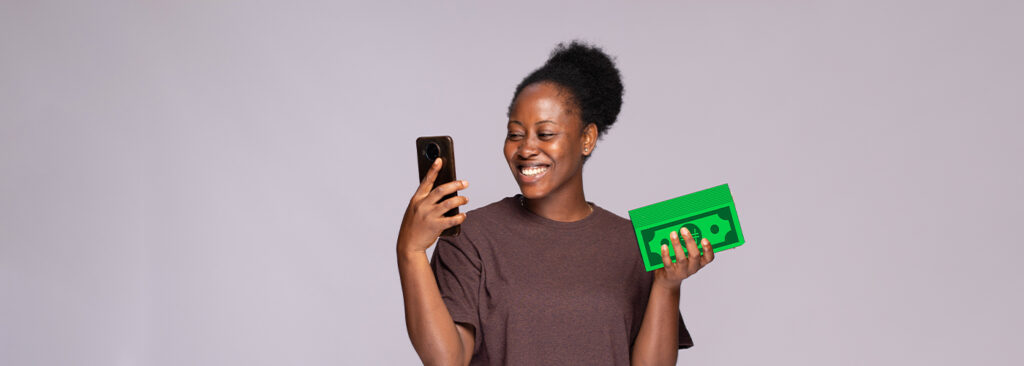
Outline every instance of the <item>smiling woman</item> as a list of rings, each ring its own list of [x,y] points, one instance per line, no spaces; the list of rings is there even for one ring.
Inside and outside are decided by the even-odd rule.
[[[599,48],[578,42],[558,46],[544,65],[527,76],[517,87],[509,108],[504,156],[522,193],[454,217],[442,217],[443,212],[469,202],[463,195],[439,202],[440,197],[468,186],[463,180],[430,189],[441,163],[436,161],[414,195],[404,216],[396,247],[405,304],[407,329],[413,345],[425,364],[464,365],[576,365],[675,365],[678,349],[693,346],[679,310],[680,282],[713,260],[713,251],[707,249],[701,257],[695,241],[686,229],[670,237],[677,253],[684,244],[693,255],[672,263],[663,247],[664,268],[646,273],[636,246],[630,222],[586,200],[583,188],[583,165],[597,147],[598,138],[614,123],[621,108],[623,91],[621,77],[611,58]],[[442,229],[462,223],[462,235],[437,239]],[[430,262],[424,253],[437,240],[438,245]]]
[[[504,146],[504,155],[521,190],[526,202],[531,203],[530,210],[554,220],[569,222],[581,219],[593,210],[584,199],[582,185],[582,168],[584,157],[592,151],[597,137],[595,124],[584,125],[579,116],[570,109],[568,101],[558,85],[550,82],[538,82],[527,87],[521,91],[510,109],[507,137]],[[539,202],[555,203],[542,206],[532,205]],[[548,210],[542,213],[537,210]]]

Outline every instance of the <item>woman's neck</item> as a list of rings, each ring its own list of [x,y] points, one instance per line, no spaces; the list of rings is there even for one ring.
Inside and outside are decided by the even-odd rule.
[[[545,218],[556,221],[565,222],[572,222],[581,220],[588,216],[593,211],[593,207],[586,201],[582,187],[582,180],[575,182],[570,182],[569,185],[550,193],[543,198],[531,199],[523,198],[523,205],[533,213]]]

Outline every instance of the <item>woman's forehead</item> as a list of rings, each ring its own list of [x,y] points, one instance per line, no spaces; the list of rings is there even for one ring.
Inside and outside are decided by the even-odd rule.
[[[552,123],[561,125],[574,122],[574,115],[568,107],[568,100],[559,87],[550,83],[539,83],[530,85],[521,91],[514,104],[509,118],[510,124],[517,121],[521,124],[538,124],[542,122]]]

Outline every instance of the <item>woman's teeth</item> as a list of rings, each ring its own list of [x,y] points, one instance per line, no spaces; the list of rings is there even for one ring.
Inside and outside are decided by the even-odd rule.
[[[544,172],[549,168],[545,166],[537,166],[535,167],[525,167],[521,168],[521,173],[526,176],[534,176],[540,174]]]

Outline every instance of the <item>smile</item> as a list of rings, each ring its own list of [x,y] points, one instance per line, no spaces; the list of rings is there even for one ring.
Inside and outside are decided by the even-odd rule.
[[[549,167],[548,165],[533,165],[531,166],[519,166],[519,171],[521,175],[527,178],[538,178],[548,171]]]

